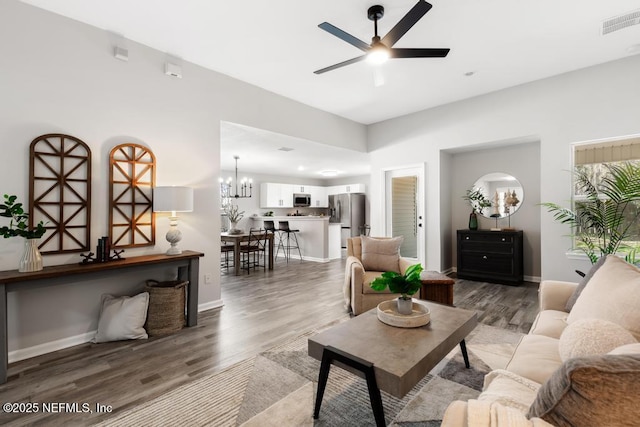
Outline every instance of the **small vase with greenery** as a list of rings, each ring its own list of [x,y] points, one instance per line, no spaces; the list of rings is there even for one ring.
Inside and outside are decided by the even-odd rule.
[[[404,275],[392,271],[384,272],[382,275],[371,282],[370,287],[376,291],[383,291],[388,288],[393,293],[398,293],[402,295],[398,299],[398,312],[401,314],[412,314],[412,295],[416,293],[421,287],[422,283],[420,277],[423,267],[418,263],[407,268]]]
[[[574,172],[576,192],[582,196],[574,202],[574,209],[564,208],[554,203],[541,203],[554,215],[554,219],[562,223],[572,225],[573,235],[577,242],[576,248],[585,252],[592,263],[596,263],[599,258],[604,255],[625,252],[627,262],[635,263],[636,246],[628,244],[630,239],[639,234],[638,227],[640,216],[640,162],[624,162],[617,164],[604,164],[601,178],[596,181],[597,174],[592,173],[589,168],[577,167]]]
[[[28,227],[29,214],[24,211],[23,204],[16,202],[17,196],[4,194],[4,202],[0,206],[0,217],[10,218],[9,226],[4,226],[0,227],[0,233],[4,238],[8,238],[18,236],[28,239],[36,239],[40,238],[45,234],[46,230],[44,222],[40,221],[33,230]]]
[[[241,234],[242,230],[236,228],[238,222],[242,219],[245,212],[239,210],[238,206],[233,204],[229,204],[229,205],[225,207],[225,213],[229,219],[231,226],[228,234]]]
[[[491,201],[485,196],[481,190],[476,188],[472,188],[467,190],[465,196],[464,194],[463,199],[469,202],[472,208],[472,212],[470,213],[469,224],[469,230],[476,230],[478,227],[477,213],[481,214],[484,209],[492,206]]]
[[[29,214],[25,212],[22,203],[17,203],[17,196],[4,194],[4,201],[0,206],[0,217],[10,218],[10,225],[0,227],[0,233],[4,238],[8,238],[17,236],[25,238],[25,250],[19,262],[18,272],[28,272],[39,271],[43,269],[42,257],[38,249],[38,240],[45,234],[46,230],[44,222],[40,221],[35,228],[30,229],[28,225],[29,219]]]

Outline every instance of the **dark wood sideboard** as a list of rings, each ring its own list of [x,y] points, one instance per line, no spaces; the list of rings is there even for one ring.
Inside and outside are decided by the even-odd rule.
[[[523,231],[461,230],[457,230],[457,277],[463,279],[486,281],[496,283],[517,284],[523,281]]]
[[[203,253],[192,251],[183,251],[182,254],[176,255],[157,254],[131,257],[125,259],[101,263],[75,264],[69,264],[46,267],[42,271],[21,273],[16,270],[0,271],[0,384],[6,383],[7,379],[8,359],[7,314],[7,292],[25,288],[36,282],[40,284],[45,280],[53,278],[65,277],[73,275],[85,275],[102,272],[124,270],[137,267],[146,267],[157,264],[166,267],[176,267],[178,271],[177,276],[178,280],[188,280],[186,308],[187,326],[193,326],[197,325],[199,273],[199,258],[204,256]]]

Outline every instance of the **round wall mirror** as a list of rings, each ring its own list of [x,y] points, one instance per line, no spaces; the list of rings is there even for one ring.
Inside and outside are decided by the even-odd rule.
[[[479,178],[474,184],[473,189],[480,192],[491,202],[491,206],[481,209],[480,213],[487,218],[504,218],[509,216],[516,212],[522,205],[524,198],[523,188],[518,180],[509,174],[496,172],[498,173],[489,173]]]

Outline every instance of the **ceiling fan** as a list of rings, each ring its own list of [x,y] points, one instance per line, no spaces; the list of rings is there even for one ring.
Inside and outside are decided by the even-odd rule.
[[[326,21],[317,26],[366,53],[364,55],[315,71],[314,74],[320,74],[361,61],[366,58],[373,63],[382,63],[388,58],[417,58],[446,57],[451,49],[445,48],[391,48],[395,43],[416,23],[432,8],[431,4],[423,0],[419,1],[382,39],[378,35],[377,22],[384,16],[384,7],[380,5],[371,6],[367,13],[368,19],[374,21],[374,34],[371,45],[338,28]]]

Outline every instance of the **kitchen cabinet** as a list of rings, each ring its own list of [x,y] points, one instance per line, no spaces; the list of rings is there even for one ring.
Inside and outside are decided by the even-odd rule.
[[[293,207],[293,200],[294,186],[290,184],[268,183],[262,183],[260,186],[260,208],[283,208]]]
[[[325,187],[313,186],[305,186],[307,193],[311,195],[311,207],[328,208],[328,197],[327,192]]]
[[[366,193],[366,188],[365,184],[346,184],[348,185],[343,185],[327,187],[327,195],[332,195],[348,193]]]
[[[523,281],[523,231],[461,230],[457,230],[457,277],[462,279],[479,280],[495,283],[517,284]]]

